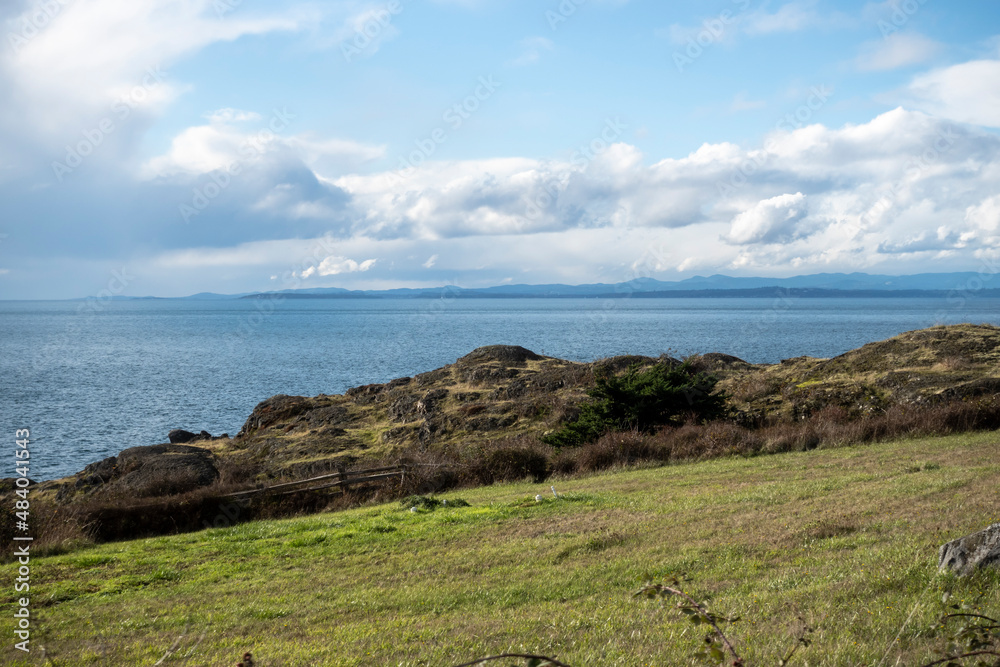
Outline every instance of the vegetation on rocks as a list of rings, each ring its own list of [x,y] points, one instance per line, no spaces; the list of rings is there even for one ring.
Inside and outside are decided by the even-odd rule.
[[[703,421],[721,417],[725,409],[725,396],[713,393],[717,379],[706,372],[694,372],[690,362],[678,364],[667,361],[643,368],[636,362],[621,376],[604,371],[595,375],[595,386],[587,392],[592,400],[583,404],[577,417],[557,432],[543,438],[544,442],[559,447],[580,445],[594,441],[609,431],[639,431],[648,434],[657,428],[687,420]]]
[[[442,368],[389,382],[352,388],[344,394],[309,397],[276,396],[259,403],[235,438],[201,439],[194,444],[131,448],[69,478],[42,483],[33,490],[37,503],[51,505],[58,519],[40,528],[39,549],[84,541],[199,529],[218,515],[227,493],[359,467],[408,464],[412,472],[405,480],[354,491],[347,497],[312,494],[275,498],[240,509],[239,521],[423,493],[530,478],[539,481],[554,475],[571,476],[619,466],[652,465],[725,456],[801,451],[911,437],[1000,428],[1000,329],[991,326],[957,325],[910,332],[826,360],[801,357],[774,364],[751,364],[726,354],[710,353],[684,359],[629,356],[579,363],[539,355],[520,347],[500,345],[480,348]],[[8,530],[11,518],[0,515],[0,532]]]

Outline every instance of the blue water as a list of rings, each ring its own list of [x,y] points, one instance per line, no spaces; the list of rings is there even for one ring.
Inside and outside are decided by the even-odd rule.
[[[30,428],[33,437],[32,478],[47,479],[66,475],[126,447],[163,442],[172,428],[235,434],[258,401],[275,394],[308,395],[341,393],[350,387],[423,372],[450,363],[478,346],[500,343],[522,345],[539,353],[580,361],[620,354],[675,355],[719,350],[753,362],[773,362],[799,355],[831,357],[868,342],[939,323],[971,322],[1000,324],[1000,300],[971,298],[961,301],[914,299],[441,299],[432,300],[136,301],[105,302],[0,302],[0,389],[3,400],[2,437],[12,453],[15,428]],[[13,456],[8,456],[0,477],[13,476]]]

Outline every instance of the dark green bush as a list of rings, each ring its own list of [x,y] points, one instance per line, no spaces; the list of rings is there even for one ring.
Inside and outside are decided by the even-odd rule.
[[[609,431],[637,431],[650,434],[658,427],[691,419],[706,421],[722,416],[725,408],[725,396],[712,393],[717,382],[715,376],[702,372],[695,372],[688,361],[681,364],[660,363],[643,369],[633,364],[621,377],[607,373],[595,376],[596,386],[587,393],[593,400],[582,405],[578,418],[558,431],[543,438],[546,443],[557,447],[576,446],[596,440]]]

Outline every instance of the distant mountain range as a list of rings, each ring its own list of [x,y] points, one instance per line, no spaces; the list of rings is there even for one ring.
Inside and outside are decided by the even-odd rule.
[[[1000,296],[1000,278],[992,286],[990,276],[974,272],[926,273],[905,276],[875,275],[860,273],[823,273],[786,278],[734,277],[722,275],[698,276],[678,281],[662,281],[650,278],[640,278],[627,282],[612,284],[601,283],[580,285],[549,284],[541,285],[504,285],[485,288],[463,288],[452,286],[428,288],[404,288],[384,290],[350,290],[336,287],[299,289],[226,295],[210,293],[201,293],[182,298],[192,300],[211,300],[251,298],[338,299],[363,298],[544,298],[698,298],[779,297],[818,298],[841,297],[915,297],[946,296],[957,291],[984,296]]]

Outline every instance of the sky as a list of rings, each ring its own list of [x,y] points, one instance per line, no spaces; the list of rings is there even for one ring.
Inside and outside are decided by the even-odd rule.
[[[163,296],[322,287],[358,289],[516,284],[620,282],[642,277],[674,281],[697,275],[786,276],[826,272],[909,273],[959,271],[996,273],[1000,263],[1000,4],[996,0],[867,2],[820,0],[387,0],[4,0],[0,19],[0,299],[59,299],[100,295]]]

